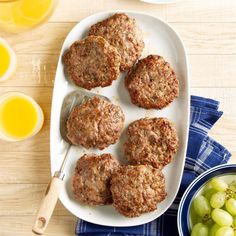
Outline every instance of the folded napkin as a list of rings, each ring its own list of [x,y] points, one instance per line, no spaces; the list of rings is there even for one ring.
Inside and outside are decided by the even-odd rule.
[[[192,181],[200,174],[208,169],[218,165],[227,163],[231,155],[228,150],[211,138],[207,136],[208,132],[219,118],[222,116],[223,112],[218,111],[219,106],[219,102],[211,99],[195,96],[191,96],[191,111],[189,132],[189,136],[186,161],[184,172],[180,188],[175,200],[169,209],[159,218],[151,222],[139,226],[129,227],[109,227],[92,224],[82,220],[78,220],[75,232],[78,236],[133,236],[167,236],[171,235],[176,236],[178,235],[177,224],[177,213],[180,200],[185,190]]]

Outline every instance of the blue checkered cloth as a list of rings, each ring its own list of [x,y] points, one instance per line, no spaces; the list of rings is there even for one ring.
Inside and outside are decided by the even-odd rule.
[[[177,224],[177,212],[181,197],[189,184],[200,174],[208,169],[218,165],[227,163],[231,155],[228,150],[208,136],[207,137],[208,132],[220,117],[221,117],[224,112],[218,111],[219,106],[219,102],[211,99],[195,96],[191,96],[191,112],[189,132],[189,136],[187,154],[184,172],[180,188],[175,200],[169,209],[159,218],[151,222],[139,226],[129,227],[108,227],[92,224],[85,221],[79,220],[75,231],[78,236],[156,236],[167,236],[171,235],[176,236],[178,235]]]

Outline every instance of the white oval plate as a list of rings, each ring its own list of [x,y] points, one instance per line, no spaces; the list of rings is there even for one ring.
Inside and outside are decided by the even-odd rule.
[[[65,178],[60,197],[61,202],[73,214],[80,218],[93,223],[109,226],[132,226],[146,223],[162,215],[169,207],[173,201],[177,193],[181,180],[185,159],[189,120],[189,94],[188,71],[188,66],[186,54],[182,41],[175,31],[167,24],[154,16],[138,12],[126,11],[128,15],[136,19],[137,23],[144,33],[145,47],[142,57],[152,54],[158,54],[163,56],[172,65],[176,72],[180,83],[180,95],[173,103],[166,108],[160,111],[156,110],[147,110],[139,108],[131,103],[128,93],[124,86],[124,73],[110,87],[93,89],[92,92],[101,94],[110,98],[112,102],[121,106],[125,114],[125,128],[133,121],[143,117],[159,117],[163,116],[168,118],[175,123],[178,132],[179,140],[179,149],[174,161],[163,169],[166,177],[166,187],[168,195],[166,199],[158,205],[158,209],[154,211],[135,218],[127,218],[121,215],[111,206],[107,206],[91,207],[82,205],[74,199],[71,189],[71,177],[73,174],[77,159],[85,153],[93,152],[101,154],[101,151],[93,150],[89,150],[79,147],[74,147],[71,149],[70,156],[65,169]],[[86,36],[87,31],[91,25],[108,17],[117,11],[99,13],[86,18],[76,25],[70,32],[64,42],[59,58],[56,74],[52,104],[50,139],[51,169],[52,173],[58,170],[63,159],[66,143],[62,140],[59,129],[60,119],[60,112],[63,98],[70,92],[78,88],[68,81],[65,75],[62,60],[62,55],[69,47],[73,42]],[[103,150],[102,153],[113,153],[122,162],[123,158],[122,145],[125,139],[125,129],[118,143]]]

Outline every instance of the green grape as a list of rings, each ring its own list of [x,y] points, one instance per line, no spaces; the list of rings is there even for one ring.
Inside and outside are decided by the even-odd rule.
[[[228,187],[227,183],[225,183],[222,179],[218,178],[213,178],[210,182],[210,183],[212,187],[213,188],[218,191],[226,191],[226,190]]]
[[[230,198],[230,199],[226,201],[225,205],[227,210],[231,215],[236,216],[236,200],[232,198]]]
[[[213,194],[217,193],[218,192],[214,189],[212,188],[210,189],[204,193],[204,195],[209,202]]]
[[[215,236],[216,231],[221,228],[220,227],[218,224],[214,224],[210,229],[209,234],[209,236]]]
[[[236,227],[236,217],[233,217],[233,226]]]
[[[227,211],[226,206],[225,208],[225,204],[221,209]],[[227,197],[226,198],[227,200]]]
[[[195,211],[193,207],[193,204],[190,209],[191,224],[194,225],[198,223],[202,222],[202,217],[199,216]]]
[[[209,216],[207,221],[204,221],[204,219],[200,222],[204,223],[210,230],[211,226],[212,228],[215,223],[211,218],[211,216]]]
[[[210,204],[212,208],[220,208],[224,205],[226,198],[226,193],[224,192],[218,192],[214,194],[213,194],[210,200]]]
[[[208,201],[204,196],[200,195],[196,197],[193,201],[193,206],[195,211],[199,216],[203,217],[210,214],[211,213],[211,209],[210,205]]]
[[[208,236],[208,230],[207,226],[206,226],[202,223],[198,223],[194,225],[192,229],[191,236]]]
[[[223,227],[222,227],[216,231],[215,236],[234,236],[234,230],[230,227],[225,226]]]
[[[207,184],[205,184],[202,191],[203,195],[205,195],[208,191],[212,190],[212,187],[209,181]]]
[[[231,226],[233,222],[233,218],[232,217],[227,211],[220,209],[217,208],[213,210],[211,215],[213,220],[220,226]]]

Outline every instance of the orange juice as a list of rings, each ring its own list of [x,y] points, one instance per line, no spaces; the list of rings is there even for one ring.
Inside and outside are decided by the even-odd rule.
[[[7,31],[12,32],[18,32],[29,29],[40,24],[49,18],[53,11],[55,7],[57,0],[12,0],[8,1],[4,0],[0,0],[0,28]]]
[[[10,46],[7,41],[0,37],[0,82],[6,81],[7,80],[12,77],[15,72],[17,65],[17,60],[16,55],[12,48]]]
[[[4,75],[9,67],[10,63],[10,54],[4,45],[0,44],[0,56],[1,60],[0,69],[0,78]]]
[[[43,114],[41,109],[37,103],[30,97],[22,93],[16,92],[10,92],[12,93],[7,93],[0,97],[0,138],[9,141],[17,141],[25,139],[32,136],[38,132],[41,128],[43,123]]]

